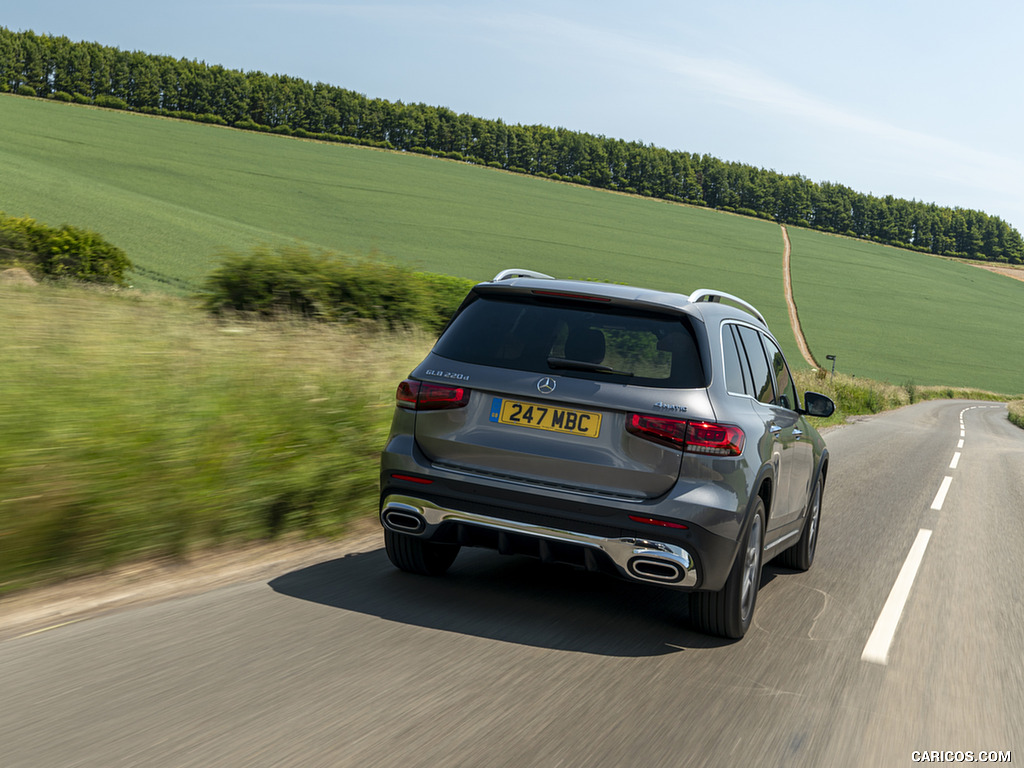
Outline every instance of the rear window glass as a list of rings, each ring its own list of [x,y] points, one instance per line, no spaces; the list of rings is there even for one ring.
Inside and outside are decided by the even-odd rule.
[[[695,388],[706,386],[699,355],[692,332],[685,318],[609,307],[594,307],[574,302],[536,300],[529,298],[480,297],[463,309],[435,346],[434,353],[454,361],[542,373],[655,387]]]

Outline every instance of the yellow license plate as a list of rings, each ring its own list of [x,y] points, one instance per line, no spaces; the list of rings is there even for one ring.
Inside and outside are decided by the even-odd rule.
[[[522,426],[562,433],[597,438],[600,430],[601,414],[573,409],[560,408],[499,398],[493,398],[489,420],[503,424]]]

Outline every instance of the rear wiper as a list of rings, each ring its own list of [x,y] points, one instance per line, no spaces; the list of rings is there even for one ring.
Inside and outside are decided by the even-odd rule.
[[[610,374],[624,376],[634,376],[633,372],[620,371],[605,365],[600,364],[555,357],[548,357],[547,362],[548,366],[553,369],[561,369]]]

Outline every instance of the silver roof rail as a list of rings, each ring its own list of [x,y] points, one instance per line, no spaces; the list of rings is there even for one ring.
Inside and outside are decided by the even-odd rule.
[[[524,269],[505,269],[493,278],[492,282],[496,282],[517,277],[523,277],[541,279],[555,279],[552,276],[538,272]]]
[[[767,322],[758,310],[749,303],[733,295],[711,289],[699,289],[690,294],[689,299],[690,303],[696,303],[703,300],[703,301],[719,303],[723,298],[737,304],[748,311],[764,325],[767,327]]]

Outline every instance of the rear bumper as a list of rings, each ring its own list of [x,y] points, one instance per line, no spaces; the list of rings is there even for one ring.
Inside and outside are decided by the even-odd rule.
[[[526,539],[536,545],[535,551],[527,552],[546,560],[572,560],[557,554],[567,550],[579,554],[579,563],[591,570],[601,570],[602,561],[610,562],[618,574],[626,579],[684,589],[695,588],[700,578],[696,558],[682,546],[638,537],[614,538],[529,523],[440,506],[434,502],[404,494],[390,493],[382,499],[380,518],[383,526],[393,532],[433,539],[444,539],[463,544],[491,547],[503,551],[523,551],[515,548],[515,541]],[[475,532],[484,532],[491,535],[477,536]]]

